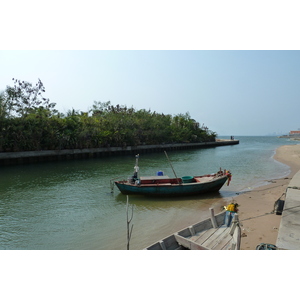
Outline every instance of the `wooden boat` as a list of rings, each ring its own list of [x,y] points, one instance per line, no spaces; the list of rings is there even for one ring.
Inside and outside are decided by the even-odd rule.
[[[192,181],[188,183],[184,183],[184,179],[180,178],[170,178],[166,176],[162,177],[159,176],[141,177],[138,183],[130,180],[116,181],[115,182],[116,185],[123,194],[127,195],[134,194],[154,196],[179,196],[192,195],[210,192],[217,191],[224,185],[228,178],[227,175],[220,176],[220,177],[215,174],[211,175],[197,176],[192,176]]]
[[[213,174],[198,176],[186,176],[178,178],[173,168],[175,178],[171,178],[163,175],[163,172],[158,172],[157,176],[139,177],[138,172],[139,172],[138,163],[138,154],[136,157],[136,164],[134,168],[135,171],[133,176],[127,180],[113,181],[120,191],[120,192],[126,195],[134,194],[152,196],[178,196],[195,195],[205,193],[218,191],[224,185],[226,181],[231,179],[231,174],[220,171]]]
[[[237,213],[235,213],[230,224],[227,221],[228,212],[225,211],[217,215],[214,215],[214,211],[211,207],[211,217],[205,220],[188,227],[165,238],[145,248],[144,250],[240,250],[241,230]]]

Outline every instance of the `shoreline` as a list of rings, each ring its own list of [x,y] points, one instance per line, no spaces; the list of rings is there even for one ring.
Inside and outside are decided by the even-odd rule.
[[[242,232],[241,245],[241,250],[255,250],[257,245],[261,243],[267,243],[276,245],[277,237],[281,219],[281,215],[277,215],[273,213],[275,201],[279,199],[279,198],[284,199],[285,193],[288,185],[293,176],[300,170],[300,147],[299,143],[294,145],[284,145],[276,149],[276,152],[273,158],[276,160],[289,166],[290,172],[286,177],[277,179],[269,180],[269,184],[261,186],[250,191],[241,192],[240,194],[233,198],[233,201],[239,204],[239,218]]]

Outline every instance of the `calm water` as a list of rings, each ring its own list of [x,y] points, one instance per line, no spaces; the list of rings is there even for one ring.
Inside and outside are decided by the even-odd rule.
[[[126,197],[118,192],[117,187],[111,194],[110,179],[118,177],[125,179],[132,175],[135,162],[135,156],[105,158],[4,167],[0,168],[0,249],[126,249]],[[284,177],[290,173],[287,166],[273,160],[273,156],[277,147],[287,144],[294,144],[298,142],[273,137],[235,137],[241,141],[239,145],[194,150],[170,152],[168,153],[178,176],[195,175],[215,172],[221,167],[231,170],[233,175],[231,184],[222,188],[217,194],[171,199],[164,199],[130,196],[129,201],[134,207],[133,230],[130,249],[140,249],[173,232],[209,216],[209,207],[215,207],[216,212],[239,192],[265,184],[268,180]],[[174,176],[164,153],[141,154],[139,163],[141,175],[155,175],[157,171],[163,170],[166,175]]]

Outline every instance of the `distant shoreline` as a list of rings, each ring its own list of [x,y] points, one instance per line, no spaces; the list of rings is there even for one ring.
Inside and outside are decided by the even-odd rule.
[[[279,138],[287,138],[293,140],[298,140],[296,141],[300,140],[300,136],[298,135],[282,135],[284,136],[279,136]]]

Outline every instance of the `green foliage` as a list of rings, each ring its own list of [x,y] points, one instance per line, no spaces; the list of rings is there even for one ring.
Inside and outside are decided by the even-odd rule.
[[[25,81],[21,81],[13,78],[14,83],[14,87],[7,86],[3,96],[6,101],[9,115],[13,110],[16,115],[20,117],[24,117],[31,113],[39,109],[43,109],[44,111],[48,111],[48,114],[54,113],[58,112],[54,108],[56,103],[50,103],[49,99],[42,97],[42,93],[46,91],[40,78],[34,87],[31,83]]]
[[[41,95],[45,90],[40,80],[35,86],[27,82],[14,80],[14,87],[7,87],[5,91],[0,94],[0,151],[54,150],[58,149],[91,148],[117,146],[121,147],[148,144],[199,142],[215,141],[216,133],[209,131],[207,127],[202,126],[190,117],[189,113],[174,116],[161,114],[147,110],[137,110],[119,105],[113,106],[109,101],[104,103],[95,101],[89,113],[78,112],[72,109],[65,116],[54,109],[55,105]]]

